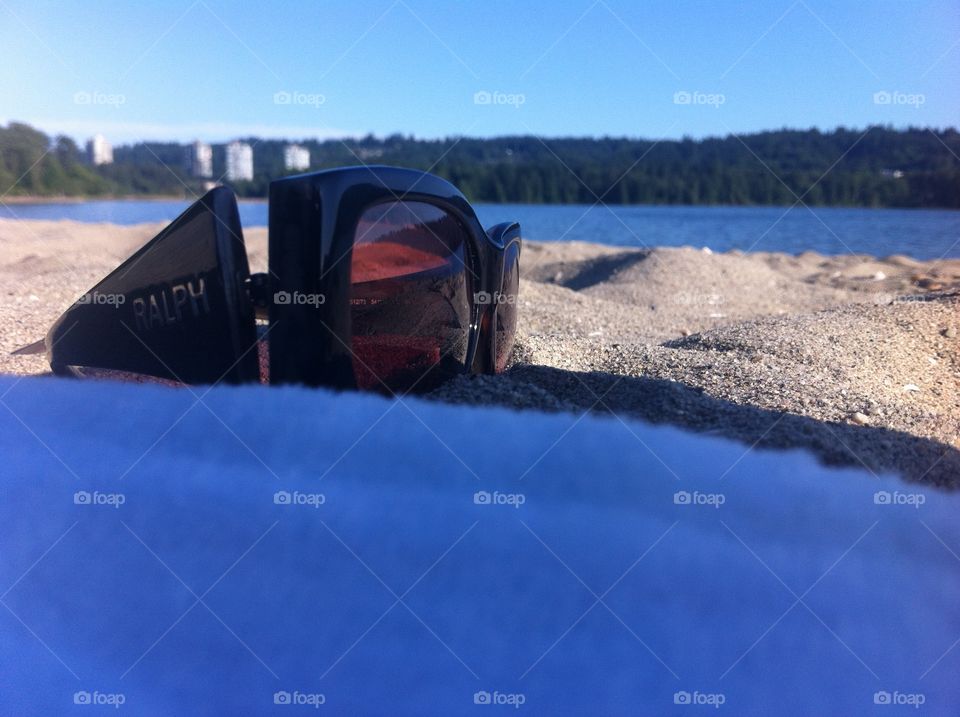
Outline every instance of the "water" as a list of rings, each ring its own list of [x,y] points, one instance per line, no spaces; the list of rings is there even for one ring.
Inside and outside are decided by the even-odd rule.
[[[94,200],[77,202],[0,205],[0,218],[16,217],[23,219],[56,220],[64,219],[85,222],[105,222],[123,225],[129,225],[148,222],[169,222],[189,206],[190,202],[183,200]],[[241,220],[244,227],[267,226],[267,203],[259,201],[242,201],[239,205]]]
[[[798,252],[810,250],[826,254],[861,253],[882,256],[902,253],[919,259],[960,258],[960,211],[833,208],[645,206],[616,206],[480,204],[475,207],[485,227],[509,219],[521,222],[524,238],[539,240],[584,240],[623,246],[707,246],[716,251],[730,250]],[[0,205],[0,217],[29,219],[70,220],[124,224],[169,221],[185,209],[189,202],[170,200],[128,200]],[[240,203],[241,220],[244,227],[267,226],[267,203],[246,200]]]

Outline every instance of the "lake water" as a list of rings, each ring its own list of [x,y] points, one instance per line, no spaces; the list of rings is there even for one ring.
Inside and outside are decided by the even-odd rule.
[[[775,251],[797,253],[808,249],[827,254],[860,253],[876,255],[905,254],[919,259],[960,258],[960,211],[835,208],[644,206],[623,206],[480,204],[475,207],[485,227],[503,221],[513,220],[521,222],[524,237],[536,240],[584,240],[623,246],[707,246],[714,250]],[[122,200],[31,204],[0,205],[0,217],[132,224],[172,220],[189,204],[185,201]],[[240,202],[241,221],[245,227],[267,226],[266,202]]]

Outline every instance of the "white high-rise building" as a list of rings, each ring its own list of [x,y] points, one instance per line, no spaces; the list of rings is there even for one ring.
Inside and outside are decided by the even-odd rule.
[[[310,153],[307,148],[296,144],[285,145],[284,152],[284,164],[286,169],[300,171],[309,169],[310,165]]]
[[[213,155],[211,145],[205,143],[197,140],[187,149],[187,169],[191,176],[199,178],[210,178],[213,174]]]
[[[226,148],[226,178],[230,181],[248,181],[253,179],[253,149],[249,144],[237,141],[228,144]]]
[[[113,163],[113,151],[112,146],[102,135],[98,134],[88,140],[86,147],[88,158],[91,164],[96,166]]]

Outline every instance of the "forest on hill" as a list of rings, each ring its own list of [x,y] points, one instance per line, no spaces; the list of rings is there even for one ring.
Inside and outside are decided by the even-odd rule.
[[[310,170],[358,164],[388,164],[429,170],[454,182],[473,202],[592,203],[598,200],[612,204],[790,205],[799,197],[809,205],[832,206],[960,208],[960,133],[955,129],[894,128],[877,126],[862,130],[781,130],[718,138],[655,141],[625,138],[544,138],[525,136],[423,140],[399,135],[335,140],[297,140],[310,151]],[[38,196],[191,195],[201,190],[204,180],[191,177],[185,162],[188,144],[151,142],[114,147],[114,163],[94,166],[88,163],[84,152],[70,137],[51,137],[25,124],[13,122],[0,129],[0,194]],[[230,183],[240,196],[265,197],[270,180],[293,173],[284,169],[283,150],[288,141],[248,137],[254,153],[254,180]],[[213,144],[214,179],[225,173],[225,144]]]

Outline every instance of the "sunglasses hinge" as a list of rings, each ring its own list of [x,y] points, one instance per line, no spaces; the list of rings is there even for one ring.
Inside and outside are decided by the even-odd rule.
[[[269,304],[269,275],[265,273],[252,273],[246,283],[247,293],[255,307],[260,308],[267,308]]]

